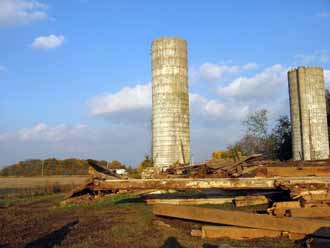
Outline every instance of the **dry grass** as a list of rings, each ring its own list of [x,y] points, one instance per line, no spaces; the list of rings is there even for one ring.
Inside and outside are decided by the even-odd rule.
[[[77,185],[82,183],[88,179],[88,176],[48,176],[40,177],[42,176],[38,177],[0,177],[0,189],[13,188],[24,188],[43,187],[47,187],[48,184],[69,185],[73,184]]]

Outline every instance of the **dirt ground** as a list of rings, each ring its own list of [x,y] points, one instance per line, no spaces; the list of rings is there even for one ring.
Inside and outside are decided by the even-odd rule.
[[[90,204],[75,205],[71,204],[64,206],[60,204],[64,197],[63,193],[54,195],[31,198],[14,204],[6,204],[10,207],[0,207],[0,248],[29,247],[71,247],[75,248],[86,247],[124,247],[159,247],[163,248],[170,247],[208,248],[255,247],[299,247],[295,243],[286,239],[259,239],[247,241],[217,240],[204,240],[198,237],[191,237],[190,232],[192,228],[199,228],[201,224],[187,221],[157,217],[152,214],[151,207],[147,205],[138,198],[134,198],[127,196],[106,197]]]

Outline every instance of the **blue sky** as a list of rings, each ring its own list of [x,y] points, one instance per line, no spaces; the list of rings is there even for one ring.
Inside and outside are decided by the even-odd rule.
[[[304,65],[322,66],[325,71],[326,86],[330,85],[330,0],[304,1],[223,1],[166,1],[46,0],[0,0],[0,83],[1,87],[0,110],[0,167],[23,159],[55,157],[60,158],[75,157],[113,160],[117,159],[134,166],[150,151],[150,85],[151,77],[150,48],[152,40],[164,36],[178,36],[188,40],[189,54],[192,151],[197,162],[207,159],[213,150],[223,148],[238,139],[242,131],[240,122],[247,113],[262,107],[268,108],[271,121],[288,112],[288,100],[286,72],[290,67]]]

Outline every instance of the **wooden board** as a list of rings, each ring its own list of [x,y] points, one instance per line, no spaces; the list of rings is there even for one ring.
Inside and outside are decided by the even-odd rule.
[[[330,188],[330,177],[302,177],[282,178],[278,178],[214,178],[192,179],[173,179],[142,179],[112,180],[94,180],[94,190],[100,190],[123,189],[129,190],[142,189],[215,189],[232,190],[255,189],[262,189],[289,188],[301,185],[305,186],[307,184],[317,188]]]
[[[265,204],[269,203],[269,201],[267,197],[263,195],[259,195],[257,196],[243,196],[235,197],[234,199],[234,203],[236,207],[250,206],[255,205]]]
[[[163,204],[182,205],[193,205],[212,204],[219,204],[230,203],[232,202],[234,198],[191,198],[187,199],[181,198],[183,199],[146,199],[147,204],[151,205],[158,204]]]
[[[330,166],[290,166],[286,167],[282,166],[269,166],[265,167],[259,168],[255,171],[257,176],[272,177],[277,176],[286,177],[290,177],[294,176],[298,177],[315,176],[330,176]]]
[[[202,226],[202,238],[227,238],[237,240],[251,239],[268,237],[269,238],[275,238],[283,236],[281,231],[270,230],[260,229],[251,228],[247,228],[228,226],[213,226],[205,225],[207,226]]]
[[[317,218],[330,217],[330,207],[314,207],[310,208],[297,208],[287,209],[285,215],[285,216],[292,217],[312,218]]]
[[[249,213],[238,211],[228,211],[216,209],[186,206],[178,206],[172,205],[161,204],[153,206],[153,212],[155,215],[180,218],[198,221],[221,224],[261,229],[283,231],[305,234],[312,234],[316,232],[319,237],[330,237],[330,234],[327,228],[320,230],[322,227],[326,227],[330,228],[330,221],[316,220],[297,218],[288,218],[286,217],[282,218],[265,215]]]

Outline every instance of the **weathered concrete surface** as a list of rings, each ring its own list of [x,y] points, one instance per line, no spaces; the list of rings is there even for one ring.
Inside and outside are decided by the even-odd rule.
[[[187,47],[186,41],[178,38],[161,38],[153,41],[152,46],[152,153],[153,161],[155,166],[165,168],[177,162],[185,164],[190,163],[190,142],[189,119],[189,105],[188,82]]]
[[[292,121],[293,160],[299,160],[324,159],[329,157],[329,147],[326,108],[324,86],[324,76],[323,69],[318,67],[299,67],[288,72],[289,89],[290,97],[291,123]]]

